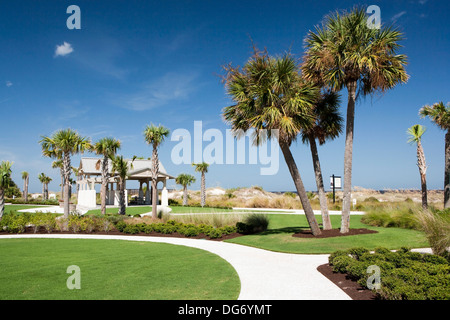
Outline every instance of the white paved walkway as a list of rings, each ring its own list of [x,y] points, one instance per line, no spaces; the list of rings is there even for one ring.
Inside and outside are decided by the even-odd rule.
[[[241,245],[217,241],[164,237],[132,236],[112,236],[72,234],[63,235],[51,234],[25,234],[23,235],[8,235],[0,236],[0,240],[7,238],[54,238],[77,239],[115,239],[137,241],[144,241],[182,245],[206,250],[218,255],[230,263],[237,272],[241,282],[240,300],[352,300],[349,296],[315,269],[320,265],[328,262],[328,255],[310,255],[279,253]]]

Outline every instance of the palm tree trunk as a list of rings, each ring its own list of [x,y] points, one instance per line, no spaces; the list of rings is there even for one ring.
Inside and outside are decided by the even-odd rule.
[[[152,161],[152,217],[153,219],[157,219],[157,178],[159,170],[159,164],[158,157],[157,148],[155,144],[153,144]]]
[[[0,188],[0,220],[2,219],[4,212],[4,189],[2,188]]]
[[[427,202],[427,195],[426,174],[426,164],[424,152],[420,140],[418,140],[417,143],[417,157],[418,159],[417,164],[419,168],[419,171],[421,179],[422,199],[422,207],[425,211],[428,207]]]
[[[349,232],[350,224],[351,187],[352,177],[352,158],[353,146],[354,124],[354,117],[356,97],[357,82],[353,81],[347,84],[348,94],[348,104],[347,108],[346,131],[345,151],[344,158],[344,177],[343,200],[342,216],[341,221],[341,225],[340,232],[345,233]]]
[[[65,197],[64,196],[64,175],[63,168],[60,168],[61,182],[61,198]]]
[[[306,190],[305,189],[297,167],[295,161],[289,148],[289,145],[281,139],[279,139],[279,144],[284,156],[287,165],[294,182],[295,186],[304,210],[309,225],[314,236],[320,235],[321,231],[316,220],[315,216],[307,196]]]
[[[188,201],[187,194],[187,186],[182,186],[184,187],[183,192],[183,206],[186,206]]]
[[[64,182],[64,219],[68,219],[70,211],[70,201],[69,197],[70,179],[70,170],[71,163],[70,154],[66,152],[63,157]]]
[[[205,172],[202,172],[201,179],[201,206],[203,207],[205,206],[206,198],[205,178]]]
[[[444,208],[449,208],[450,206],[450,130],[448,130],[445,136],[445,164],[444,175],[445,173],[444,182]]]
[[[102,166],[102,174],[101,195],[101,212],[104,216],[106,213],[106,192],[108,180],[108,157],[104,156]]]
[[[119,184],[119,213],[120,215],[124,215],[126,214],[125,197],[125,179],[121,179],[120,183]]]
[[[321,210],[323,230],[328,230],[332,229],[332,227],[328,209],[326,196],[324,188],[323,179],[321,169],[318,152],[316,142],[314,136],[310,135],[309,138],[310,146],[312,157],[316,183],[318,191],[319,201]]]
[[[29,177],[27,176],[24,180],[24,198],[25,202],[28,202],[28,189]]]

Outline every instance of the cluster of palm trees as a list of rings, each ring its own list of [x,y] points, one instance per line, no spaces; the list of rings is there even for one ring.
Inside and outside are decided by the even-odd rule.
[[[135,158],[130,163],[121,155],[115,155],[121,146],[120,141],[109,137],[103,138],[92,144],[89,138],[80,136],[76,131],[69,128],[60,130],[49,136],[43,136],[39,142],[44,156],[56,159],[55,167],[60,168],[62,178],[64,205],[64,217],[68,218],[69,212],[69,205],[71,181],[70,177],[73,169],[71,165],[71,157],[77,154],[81,154],[85,152],[94,152],[102,157],[97,163],[97,169],[101,169],[102,184],[101,187],[101,210],[102,214],[106,214],[106,188],[111,175],[115,178],[119,186],[120,201],[119,210],[119,214],[125,214],[125,184],[126,178]],[[153,218],[157,218],[156,204],[156,181],[159,171],[159,162],[157,149],[168,135],[170,130],[162,126],[152,125],[145,127],[144,134],[145,141],[153,146],[152,161],[152,186],[153,190],[152,205],[152,214]],[[109,171],[109,161],[111,161],[111,174]]]
[[[450,102],[445,105],[443,101],[432,104],[434,105],[425,105],[419,110],[419,114],[422,118],[427,117],[440,128],[445,131],[445,153],[444,176],[444,208],[450,208]],[[408,142],[417,144],[417,163],[421,180],[422,202],[422,209],[428,209],[427,195],[426,172],[427,168],[424,150],[421,141],[423,135],[426,131],[425,127],[419,124],[416,124],[407,129],[407,133],[409,137]]]
[[[12,181],[11,176],[12,171],[11,168],[13,164],[12,162],[8,161],[2,161],[0,164],[0,221],[2,217],[4,212],[4,202],[5,190],[8,188]]]
[[[262,52],[254,48],[254,54],[242,68],[229,65],[224,67],[226,73],[224,81],[227,92],[234,104],[223,109],[223,117],[237,136],[243,131],[255,129],[254,143],[258,144],[268,138],[277,138],[301,202],[313,235],[319,235],[321,231],[315,217],[294,158],[290,150],[291,145],[301,134],[302,140],[309,143],[311,149],[324,224],[323,229],[331,228],[324,197],[323,182],[316,145],[316,139],[322,144],[328,139],[336,138],[341,133],[343,120],[338,111],[339,99],[339,92],[346,87],[348,96],[345,138],[343,205],[340,233],[349,233],[353,143],[354,129],[355,105],[359,97],[378,92],[384,92],[400,83],[405,83],[408,79],[405,69],[406,56],[397,53],[402,39],[402,33],[391,27],[382,26],[378,29],[372,29],[367,26],[367,16],[364,9],[355,7],[351,12],[332,13],[325,18],[322,26],[316,26],[315,31],[309,31],[305,39],[305,53],[300,63],[289,52],[280,57],[271,57],[266,51]]]
[[[201,173],[201,206],[204,207],[206,203],[206,192],[205,175],[208,171],[209,164],[205,162],[200,163],[191,163],[195,167],[195,171]],[[183,186],[183,206],[187,206],[188,202],[187,187],[191,185],[196,181],[195,177],[189,174],[182,173],[176,177],[176,183]]]

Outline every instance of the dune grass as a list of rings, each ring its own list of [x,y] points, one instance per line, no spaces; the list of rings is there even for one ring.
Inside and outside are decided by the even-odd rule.
[[[236,272],[229,263],[216,255],[199,249],[169,244],[113,240],[57,239],[0,239],[0,300],[23,299],[33,300],[37,299],[48,300],[84,300],[89,299],[98,300],[109,299],[138,300],[142,299],[163,300],[196,300],[201,299],[211,300],[236,299],[240,291],[240,283]],[[68,290],[66,283],[68,278],[67,267],[76,264],[81,272],[81,289]]]
[[[370,234],[328,238],[308,238],[310,239],[292,237],[293,234],[298,232],[302,229],[310,229],[304,215],[274,214],[269,214],[269,225],[267,231],[257,234],[243,236],[225,241],[239,244],[251,246],[273,251],[293,253],[312,254],[320,254],[331,253],[337,250],[342,250],[361,246],[372,250],[380,246],[390,249],[398,249],[404,246],[413,248],[430,247],[423,232],[408,229],[375,227],[364,224],[361,221],[362,216],[357,215],[351,216],[350,228],[365,228],[379,231],[375,234]],[[331,221],[334,228],[338,228],[340,224],[341,215],[331,215]],[[318,222],[321,223],[321,215],[316,215]]]

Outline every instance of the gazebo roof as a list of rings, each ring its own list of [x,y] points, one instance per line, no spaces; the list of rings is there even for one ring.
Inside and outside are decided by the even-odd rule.
[[[135,159],[132,163],[132,159],[125,159],[128,163],[129,174],[127,180],[137,180],[151,178],[152,176],[151,172],[152,164],[152,160],[142,159]],[[95,158],[83,157],[80,161],[79,169],[81,170],[83,174],[101,176],[101,168],[96,168],[98,160],[102,161],[102,158]],[[159,160],[159,171],[158,178],[175,179],[175,178],[167,173],[164,167]],[[111,165],[111,160],[108,160],[108,172],[111,173],[112,163]]]

